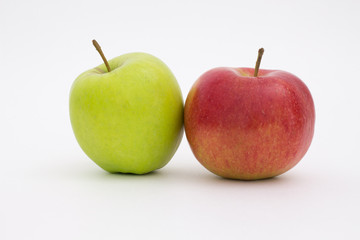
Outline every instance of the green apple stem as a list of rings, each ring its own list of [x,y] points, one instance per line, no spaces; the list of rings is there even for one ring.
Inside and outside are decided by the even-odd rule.
[[[254,77],[257,77],[258,75],[258,73],[262,57],[262,56],[264,52],[264,48],[260,48],[258,51],[258,55],[257,59],[254,73]]]
[[[96,49],[99,53],[101,57],[105,64],[108,71],[109,73],[111,70],[111,69],[107,60],[104,55],[103,51],[102,51],[100,46],[96,40],[94,40],[96,39],[92,40],[92,42]]]

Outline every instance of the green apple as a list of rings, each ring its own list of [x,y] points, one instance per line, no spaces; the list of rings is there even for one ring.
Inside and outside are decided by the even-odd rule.
[[[87,71],[78,76],[71,87],[69,104],[71,124],[76,138],[83,151],[98,165],[105,170],[112,173],[118,172],[125,173],[144,174],[163,167],[168,163],[176,151],[182,139],[183,133],[183,100],[180,88],[174,76],[167,66],[159,59],[149,54],[143,53],[129,53],[115,58],[107,62],[100,50],[105,63]]]

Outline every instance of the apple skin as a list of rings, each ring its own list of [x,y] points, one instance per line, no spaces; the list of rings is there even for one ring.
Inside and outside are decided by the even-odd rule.
[[[71,88],[69,106],[71,123],[76,138],[80,146],[90,159],[106,171],[113,173],[118,172],[125,173],[144,174],[165,166],[170,160],[176,151],[182,139],[183,133],[183,100],[180,88],[174,76],[166,65],[156,57],[145,53],[128,53],[108,61],[112,71],[108,72],[104,64],[83,73],[75,80]]]
[[[259,70],[258,76],[254,77],[254,69],[248,68],[229,68],[223,67],[213,69],[205,73],[195,82],[188,95],[185,103],[184,120],[186,137],[197,160],[206,168],[215,174],[226,178],[248,180],[253,180],[273,177],[282,174],[296,165],[306,153],[311,143],[314,132],[315,116],[314,103],[309,90],[301,80],[288,72],[276,70]]]

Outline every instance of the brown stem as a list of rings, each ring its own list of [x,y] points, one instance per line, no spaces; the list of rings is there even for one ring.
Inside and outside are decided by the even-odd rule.
[[[111,69],[107,60],[104,55],[103,51],[102,51],[100,46],[96,40],[94,40],[96,39],[92,40],[92,42],[96,49],[99,53],[101,57],[105,64],[108,71],[109,73],[111,70]]]
[[[264,48],[260,48],[258,51],[258,55],[257,59],[254,73],[254,77],[257,77],[258,75],[258,73],[262,57],[262,56],[264,52]]]

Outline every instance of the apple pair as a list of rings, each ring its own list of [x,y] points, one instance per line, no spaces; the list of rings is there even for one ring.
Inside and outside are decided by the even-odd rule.
[[[165,166],[175,153],[182,139],[184,122],[186,135],[193,153],[200,163],[210,171],[222,177],[249,180],[273,177],[287,171],[299,162],[309,147],[313,136],[315,115],[313,102],[310,92],[303,82],[292,74],[282,71],[261,70],[259,67],[263,49],[259,50],[258,60],[255,69],[245,68],[215,68],[202,75],[194,84],[187,97],[184,110],[181,91],[176,79],[165,64],[153,56],[143,53],[131,53],[112,59],[108,63],[95,39],[94,44],[104,61],[104,64],[83,73],[74,81],[70,94],[70,118],[77,141],[86,154],[103,169],[109,172],[144,174]]]

